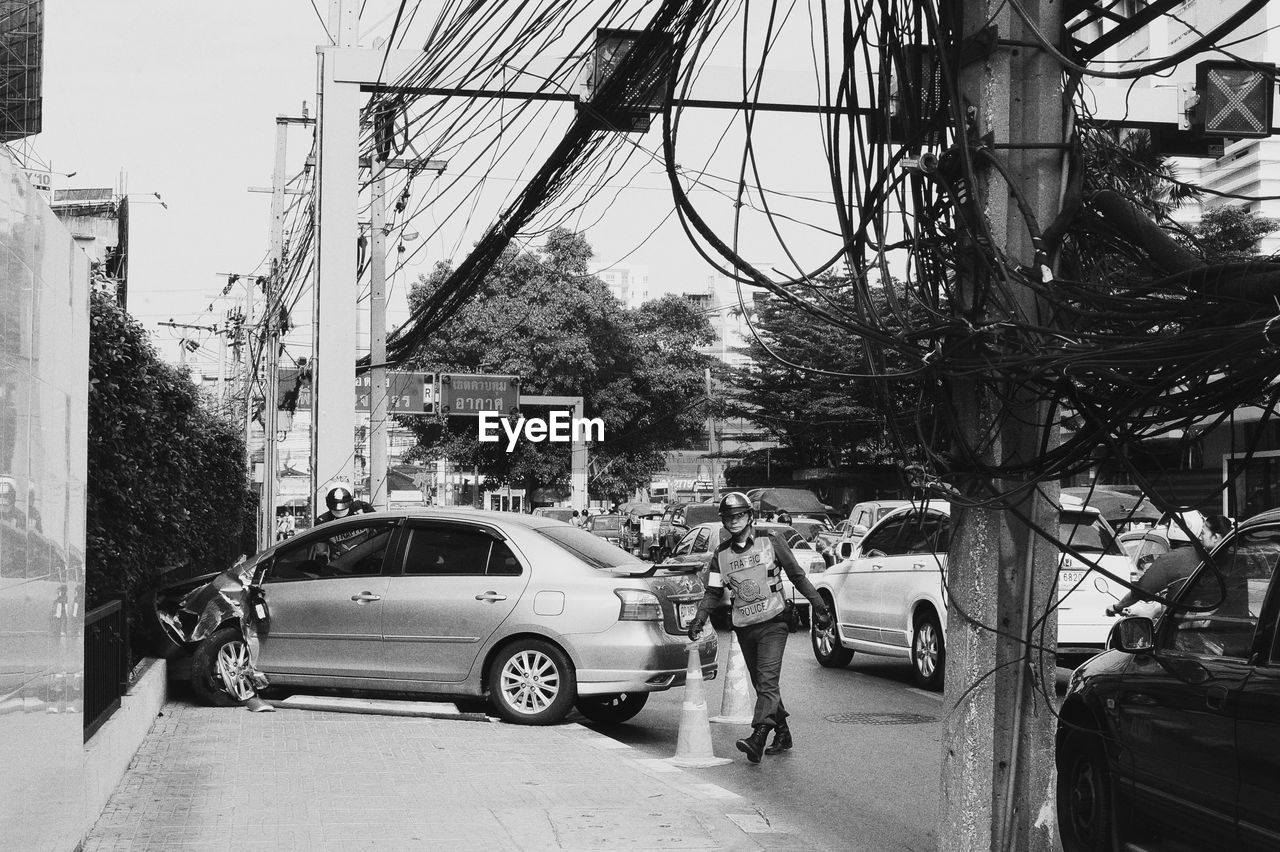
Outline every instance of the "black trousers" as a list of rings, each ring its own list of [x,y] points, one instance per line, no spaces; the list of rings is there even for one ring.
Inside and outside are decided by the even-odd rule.
[[[772,620],[758,624],[734,628],[757,697],[752,722],[753,726],[764,725],[773,728],[785,722],[788,714],[783,704],[780,691],[780,678],[784,651],[789,631],[788,625],[779,620]]]

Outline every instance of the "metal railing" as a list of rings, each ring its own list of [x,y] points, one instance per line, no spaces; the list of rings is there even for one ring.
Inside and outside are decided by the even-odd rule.
[[[129,672],[129,652],[127,614],[122,600],[113,600],[86,613],[84,640],[84,739],[86,743],[120,706],[122,696],[127,688]]]

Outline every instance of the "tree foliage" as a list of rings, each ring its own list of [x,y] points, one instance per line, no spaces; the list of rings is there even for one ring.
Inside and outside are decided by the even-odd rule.
[[[1185,238],[1189,245],[1208,262],[1215,263],[1251,260],[1257,256],[1259,240],[1280,228],[1280,220],[1264,217],[1242,205],[1227,205],[1208,210]]]
[[[826,323],[809,312],[775,299],[760,299],[752,323],[755,333],[744,349],[751,363],[734,371],[731,384],[738,389],[729,410],[753,422],[779,442],[780,457],[799,467],[826,467],[879,464],[908,461],[900,446],[910,446],[917,436],[898,433],[914,420],[919,401],[919,381],[912,376],[881,385],[870,377],[895,373],[899,366],[892,355],[869,347],[846,331]],[[835,313],[856,311],[854,290],[838,279],[829,279],[803,297],[824,311]],[[900,284],[893,282],[874,291],[873,306],[892,318],[886,304]]]
[[[551,231],[541,252],[508,249],[487,278],[476,298],[454,316],[416,357],[417,369],[519,376],[522,395],[584,396],[585,417],[604,420],[604,441],[590,443],[590,490],[595,497],[623,500],[633,488],[648,486],[653,473],[663,467],[662,451],[683,445],[700,433],[705,418],[703,372],[709,359],[697,350],[712,340],[709,320],[685,300],[671,295],[633,310],[624,308],[587,266],[593,252],[583,236],[561,228]],[[477,467],[491,486],[506,484],[531,490],[568,481],[570,468],[569,444],[520,440],[509,454],[505,434],[498,443],[479,443],[475,417],[405,419],[420,441],[407,458],[423,461],[445,458],[464,469]],[[419,305],[449,273],[449,266],[440,263],[429,277],[421,278],[410,293],[411,308]],[[524,416],[546,416],[547,412],[524,406]]]
[[[252,498],[246,482],[244,441],[238,426],[204,408],[195,387],[183,372],[160,361],[143,328],[110,296],[95,292],[91,301],[86,576],[87,597],[90,607],[118,595],[136,603],[166,569],[190,565],[218,571],[242,553],[245,532],[251,549],[253,530],[244,528]]]

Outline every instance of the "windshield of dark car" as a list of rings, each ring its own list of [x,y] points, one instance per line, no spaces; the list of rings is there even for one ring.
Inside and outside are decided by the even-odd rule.
[[[613,531],[620,530],[622,526],[622,519],[619,517],[601,517],[592,520],[592,527],[594,530],[607,531]]]
[[[1123,555],[1113,536],[1099,515],[1089,512],[1063,510],[1060,514],[1059,540],[1076,551],[1106,555]]]
[[[573,527],[547,526],[534,529],[537,533],[551,540],[561,547],[597,569],[610,570],[624,566],[634,566],[639,560],[633,555],[589,531]]]

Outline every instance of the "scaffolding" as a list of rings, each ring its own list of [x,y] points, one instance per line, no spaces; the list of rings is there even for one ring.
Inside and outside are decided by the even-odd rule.
[[[41,80],[44,0],[0,0],[0,142],[14,141],[40,132],[42,124]]]

